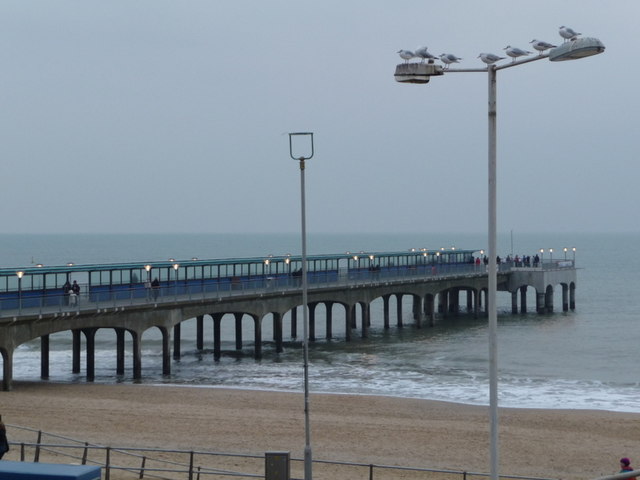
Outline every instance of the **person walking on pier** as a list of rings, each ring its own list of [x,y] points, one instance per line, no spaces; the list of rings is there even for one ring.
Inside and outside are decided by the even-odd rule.
[[[153,297],[154,301],[157,300],[159,290],[160,286],[160,283],[157,277],[151,282],[151,285],[153,293]]]
[[[9,451],[9,444],[7,438],[6,432],[6,428],[0,416],[0,458],[1,460],[5,453]]]

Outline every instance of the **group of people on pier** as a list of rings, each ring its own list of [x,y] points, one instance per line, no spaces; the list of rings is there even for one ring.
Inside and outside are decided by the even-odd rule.
[[[510,254],[505,258],[504,263],[508,264],[512,264],[516,267],[538,267],[540,264],[540,257],[536,254],[533,258],[530,256],[523,256],[521,257],[517,255],[513,258]],[[476,266],[479,266],[481,262],[486,266],[488,263],[488,258],[485,254],[481,260],[478,256],[475,261]],[[499,266],[503,261],[501,257],[497,255],[496,262]]]

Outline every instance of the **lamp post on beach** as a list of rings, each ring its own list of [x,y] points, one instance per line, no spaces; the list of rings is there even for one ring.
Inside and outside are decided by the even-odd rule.
[[[485,68],[457,69],[435,65],[431,59],[429,63],[404,63],[396,67],[395,79],[402,83],[428,83],[432,76],[441,76],[446,73],[467,72],[484,72],[488,74],[488,215],[488,291],[487,303],[489,340],[489,387],[491,480],[498,480],[498,425],[497,412],[498,400],[497,377],[497,311],[496,304],[497,282],[497,182],[496,178],[497,148],[497,112],[496,103],[497,81],[497,71],[548,58],[552,61],[562,61],[578,59],[602,53],[606,47],[596,38],[576,38],[558,47],[553,48],[546,54],[541,53],[533,57],[500,65],[490,64]]]
[[[304,480],[312,480],[312,453],[310,437],[309,405],[308,350],[308,331],[307,270],[305,192],[305,160],[311,159],[314,153],[313,132],[296,132],[289,134],[290,157],[299,162],[300,174],[301,200],[301,232],[302,254],[302,297],[303,319],[303,361],[304,383],[304,408],[305,430],[304,467]],[[299,154],[297,149],[301,149],[304,154]],[[294,149],[296,152],[294,156]]]

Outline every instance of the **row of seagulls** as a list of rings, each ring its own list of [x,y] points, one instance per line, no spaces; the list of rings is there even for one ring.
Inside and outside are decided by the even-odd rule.
[[[400,50],[397,52],[400,56],[406,62],[413,58],[420,58],[422,64],[427,60],[431,61],[438,58],[427,51],[427,47],[418,47],[415,51],[405,50]],[[504,48],[506,55],[512,58],[512,63],[519,57],[531,55],[532,52],[508,45]],[[558,32],[565,42],[574,41],[581,33],[574,31],[571,27],[561,26]],[[547,50],[557,46],[541,40],[534,39],[530,42],[533,48],[538,51],[540,56]],[[478,56],[485,64],[490,65],[506,58],[490,53],[480,53]],[[452,54],[440,54],[439,59],[445,64],[445,68],[449,68],[452,63],[458,63],[462,59]]]
[[[560,26],[559,28],[559,32],[560,36],[564,39],[565,42],[575,40],[581,33],[575,32],[572,28],[564,26]]]

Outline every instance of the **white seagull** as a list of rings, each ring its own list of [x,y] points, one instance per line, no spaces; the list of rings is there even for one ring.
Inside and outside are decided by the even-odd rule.
[[[575,32],[572,28],[564,26],[560,26],[562,27],[559,27],[559,32],[560,36],[564,38],[565,42],[569,40],[574,40],[582,33]]]
[[[397,52],[400,56],[401,58],[405,60],[405,64],[406,63],[411,59],[415,57],[414,53],[411,51],[402,49]]]
[[[503,49],[505,50],[505,51],[508,56],[512,57],[512,58],[514,62],[517,57],[530,55],[533,52],[526,51],[509,45]]]
[[[552,48],[554,48],[557,46],[547,42],[535,39],[533,39],[530,43],[532,44],[533,48],[537,50],[541,56],[545,50]]]
[[[483,62],[489,65],[494,63],[505,58],[491,53],[480,53],[478,56]]]
[[[432,60],[436,58],[435,56],[428,52],[428,47],[424,46],[425,47],[421,47],[417,48],[414,52],[417,58],[421,58],[421,62],[424,63],[425,60]]]
[[[447,67],[451,65],[449,64],[455,63],[459,63],[459,61],[463,59],[451,54],[444,54],[444,53],[440,55],[440,59],[446,66]]]

